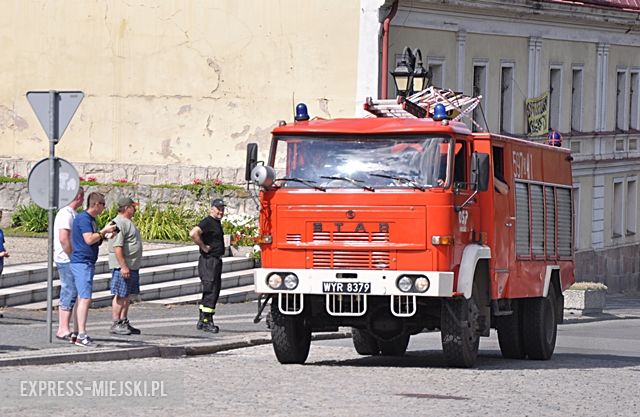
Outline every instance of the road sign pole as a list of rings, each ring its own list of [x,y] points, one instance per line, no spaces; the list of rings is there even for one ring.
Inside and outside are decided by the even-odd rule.
[[[29,191],[32,199],[42,208],[48,208],[48,257],[47,302],[47,322],[49,343],[52,343],[53,264],[54,228],[54,214],[58,205],[65,205],[72,200],[65,200],[64,204],[60,200],[60,194],[67,195],[72,188],[76,194],[79,186],[77,173],[73,167],[64,160],[58,160],[55,156],[55,146],[63,134],[84,96],[83,91],[50,91],[33,91],[27,92],[26,96],[49,139],[49,156],[36,164],[29,175]],[[49,163],[48,188],[48,198],[41,198],[46,184],[46,172],[36,170],[44,160]],[[59,188],[59,171],[62,167],[66,175],[64,182],[65,188],[62,193]]]
[[[57,166],[55,158],[55,145],[57,141],[57,134],[56,123],[58,118],[57,105],[57,93],[54,91],[49,91],[49,165],[50,169],[49,176],[49,197],[48,220],[48,265],[47,269],[48,273],[47,282],[47,319],[48,339],[51,344],[53,340],[52,332],[53,272],[53,246],[54,224],[54,212],[56,203],[58,200],[57,196],[58,184]]]

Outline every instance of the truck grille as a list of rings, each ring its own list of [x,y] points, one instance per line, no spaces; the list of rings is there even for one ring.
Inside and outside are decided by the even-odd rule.
[[[361,316],[365,314],[367,310],[367,295],[327,294],[326,297],[326,309],[329,314],[335,316]]]
[[[313,252],[313,268],[324,269],[392,269],[390,264],[391,260],[389,251],[325,251],[317,250]]]

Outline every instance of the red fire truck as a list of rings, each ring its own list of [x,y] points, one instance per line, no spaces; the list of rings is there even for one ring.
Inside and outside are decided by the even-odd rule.
[[[411,335],[427,330],[440,330],[445,362],[454,367],[472,367],[476,360],[480,336],[488,336],[491,328],[497,329],[501,354],[507,358],[550,359],[555,347],[557,328],[563,317],[563,291],[574,282],[571,156],[569,150],[497,134],[472,132],[460,119],[467,117],[480,99],[430,87],[418,95],[397,101],[368,99],[365,107],[373,117],[310,121],[305,105],[298,105],[295,123],[275,127],[267,163],[257,162],[257,144],[248,145],[246,177],[259,185],[262,266],[255,270],[255,291],[261,295],[260,313],[270,299],[273,348],[280,363],[304,363],[309,353],[312,332],[336,331],[341,325],[351,327],[354,347],[362,355],[404,355]]]

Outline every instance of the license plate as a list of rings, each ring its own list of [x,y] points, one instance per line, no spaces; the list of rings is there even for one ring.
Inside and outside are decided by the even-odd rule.
[[[365,294],[371,292],[371,284],[367,282],[323,282],[323,293],[336,293],[359,294]]]

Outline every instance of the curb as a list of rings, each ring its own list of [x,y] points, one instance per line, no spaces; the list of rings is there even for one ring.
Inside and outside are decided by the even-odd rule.
[[[46,354],[35,356],[0,359],[0,367],[15,366],[48,365],[75,362],[90,362],[138,359],[154,357],[165,358],[176,358],[203,355],[272,343],[269,335],[264,336],[256,336],[243,340],[235,340],[227,342],[208,343],[200,345],[166,346],[149,346],[92,351],[66,353]],[[311,340],[327,340],[347,338],[351,337],[351,333],[347,331],[336,332],[313,335]]]

